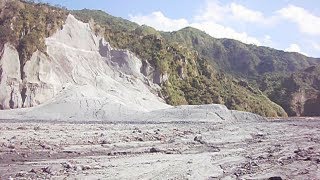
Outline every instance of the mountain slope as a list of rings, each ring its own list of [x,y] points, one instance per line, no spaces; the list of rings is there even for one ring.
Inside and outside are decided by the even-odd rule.
[[[303,95],[304,98],[297,98],[302,96],[299,92],[309,92],[309,89],[319,89],[320,87],[318,84],[315,85],[310,81],[303,82],[304,80],[295,81],[293,77],[302,76],[305,74],[304,70],[320,64],[320,59],[308,57],[301,54],[281,51],[266,47],[260,47],[253,45],[248,45],[235,40],[227,39],[216,39],[199,30],[189,27],[175,32],[169,33],[166,32],[162,33],[165,38],[172,43],[178,42],[191,48],[196,49],[200,56],[209,60],[210,64],[218,68],[219,70],[236,77],[247,80],[253,86],[258,88],[266,94],[270,99],[283,107],[290,116],[319,116],[320,113],[309,112],[310,106],[304,106],[307,100],[313,102],[317,101],[317,94],[320,95],[319,91],[313,91],[311,96],[305,96]],[[314,78],[320,75],[317,71],[313,73]],[[294,83],[298,87],[293,87]]]
[[[235,40],[229,39],[216,39],[212,37],[204,32],[194,28],[188,27],[178,31],[169,33],[170,32],[163,32],[162,35],[169,41],[173,43],[177,42],[197,50],[200,56],[204,57],[214,63],[222,70],[228,73],[244,78],[251,79],[255,79],[260,76],[270,73],[284,73],[293,72],[307,68],[311,66],[319,64],[320,59],[307,57],[301,54],[281,51],[266,47],[245,44]]]
[[[223,104],[232,109],[253,112],[265,116],[287,116],[282,108],[271,101],[257,89],[247,83],[222,72],[218,71],[216,66],[211,66],[209,60],[200,56],[197,51],[191,49],[182,44],[176,43],[172,43],[164,38],[161,33],[147,26],[139,26],[136,24],[120,18],[115,18],[101,11],[82,10],[70,12],[79,19],[88,23],[88,28],[93,31],[95,36],[99,37],[103,37],[114,47],[118,49],[128,49],[136,55],[142,60],[142,65],[140,69],[143,75],[154,83],[161,85],[161,91],[159,95],[168,103],[172,105],[192,104],[190,105],[216,103]],[[34,57],[43,56],[48,56],[48,43],[45,38],[51,37],[54,32],[61,28],[60,25],[64,24],[68,13],[66,10],[41,4],[26,3],[21,1],[8,1],[1,11],[1,18],[2,26],[9,30],[4,32],[2,37],[11,37],[10,33],[17,34],[11,38],[3,38],[2,44],[17,49],[18,58],[16,58],[20,65],[20,74],[6,80],[2,80],[3,91],[5,95],[1,104],[3,109],[35,106],[44,102],[47,98],[41,97],[33,98],[37,96],[37,90],[39,86],[49,92],[45,97],[53,97],[55,93],[52,93],[52,87],[42,83],[39,84],[39,76],[33,71],[34,65],[30,62],[34,53],[39,53]],[[37,8],[41,10],[39,21],[39,29],[36,25],[39,15],[35,13]],[[82,43],[75,43],[75,49],[79,49],[77,45]],[[10,83],[14,85],[7,89]],[[81,41],[78,39],[74,39],[75,42]],[[32,80],[28,78],[35,76]],[[14,9],[19,9],[16,13]],[[87,47],[92,47],[88,43]],[[50,19],[48,16],[55,17]]]
[[[155,121],[159,122],[178,121],[211,121],[220,122],[228,120],[228,122],[243,120],[250,121],[259,121],[263,119],[259,116],[249,113],[230,111],[224,106],[218,105],[188,106],[172,107],[164,103],[156,94],[159,87],[151,82],[141,72],[150,67],[142,65],[141,60],[127,50],[114,49],[101,37],[95,35],[89,24],[78,21],[73,15],[68,15],[62,28],[49,37],[45,39],[46,48],[44,53],[38,50],[32,54],[31,58],[24,64],[23,69],[25,76],[21,77],[18,50],[8,42],[4,44],[3,52],[0,59],[1,76],[0,81],[0,101],[3,108],[19,108],[12,110],[0,110],[1,119],[27,120],[90,121],[105,121],[114,122],[123,121],[138,122]]]
[[[277,103],[284,107],[286,111],[289,115],[294,116],[320,116],[320,75],[320,65],[316,66],[312,66],[303,70],[295,72],[290,75],[277,75],[277,74],[263,78],[259,83],[261,89],[272,99]]]
[[[147,26],[138,26],[134,23],[127,26],[128,28],[121,31],[117,30],[122,28],[118,24],[129,23],[125,20],[117,19],[123,21],[120,23],[113,23],[112,17],[101,11],[89,10],[72,11],[71,13],[84,22],[90,22],[97,33],[102,35],[109,41],[112,46],[123,49],[128,49],[134,53],[143,60],[144,64],[149,64],[153,68],[144,73],[152,79],[154,83],[159,84],[162,88],[162,94],[168,103],[173,105],[190,104],[207,104],[214,103],[225,104],[228,108],[253,112],[266,116],[287,116],[282,108],[273,103],[258,90],[241,81],[237,80],[230,76],[220,72],[216,71],[216,67],[212,67],[205,58],[201,58],[197,52],[182,44],[172,43],[162,37],[161,33]]]

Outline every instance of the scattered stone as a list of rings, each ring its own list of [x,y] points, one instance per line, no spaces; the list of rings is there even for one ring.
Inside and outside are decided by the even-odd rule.
[[[220,148],[212,145],[208,146],[210,148],[209,151],[212,152],[220,152]]]
[[[15,149],[15,145],[13,144],[9,144],[7,147],[10,149]]]
[[[201,144],[205,144],[205,141],[203,141],[202,136],[195,136],[194,139],[194,141],[199,142]]]
[[[23,153],[21,153],[21,155],[23,158],[27,158],[29,156],[27,154]]]
[[[103,140],[99,143],[102,144],[109,144],[109,143],[107,140]]]
[[[43,149],[48,149],[49,150],[53,148],[49,145],[42,143],[38,145],[40,145]]]
[[[142,132],[139,128],[136,127],[133,129],[139,133],[143,133]]]
[[[37,169],[36,171],[34,168],[29,171],[31,173],[37,173]]]
[[[82,166],[77,166],[79,165],[75,166],[74,165],[74,169],[75,171],[79,171],[83,170]]]
[[[19,177],[25,177],[27,174],[27,172],[23,171],[19,172],[14,176]]]
[[[16,150],[14,149],[10,149],[10,151],[8,152],[15,153],[16,153]]]
[[[68,154],[72,154],[77,153],[76,151],[68,150],[64,150],[63,152]]]
[[[42,170],[44,173],[51,174],[53,173],[52,167],[48,166],[43,168],[42,169]]]
[[[92,167],[88,165],[83,165],[82,168],[82,170],[88,170],[92,169]]]
[[[33,128],[35,131],[39,131],[41,129],[40,126],[36,126]]]
[[[21,126],[16,129],[18,130],[26,130],[28,129],[24,126]]]
[[[67,169],[69,169],[73,168],[73,165],[69,162],[66,162],[62,163],[62,166]]]
[[[265,135],[261,132],[259,132],[255,135],[258,137],[264,137]]]
[[[308,157],[303,160],[305,161],[311,161],[312,160],[311,157]]]
[[[294,153],[298,153],[302,151],[299,149],[296,150],[294,150]]]
[[[16,139],[18,137],[14,136],[12,137],[10,138],[12,139]]]
[[[143,138],[139,137],[136,139],[139,141],[144,141]]]
[[[163,152],[166,154],[177,154],[175,151],[171,150],[167,150]]]
[[[278,176],[274,176],[276,177],[271,177],[267,180],[282,180],[282,178]]]
[[[194,139],[194,141],[198,141],[196,142],[202,141],[202,136],[195,136]]]
[[[161,152],[161,150],[157,148],[153,147],[150,149],[150,153],[156,153]]]
[[[92,168],[93,169],[99,169],[103,168],[99,165],[97,165]]]

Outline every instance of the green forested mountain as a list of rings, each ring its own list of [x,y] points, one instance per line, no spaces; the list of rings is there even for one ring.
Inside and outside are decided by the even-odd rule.
[[[266,47],[245,44],[236,40],[228,39],[216,39],[212,37],[204,32],[194,28],[188,27],[178,31],[169,33],[167,32],[162,33],[166,39],[172,42],[178,42],[183,44],[198,51],[200,56],[206,58],[212,63],[217,65],[219,69],[236,76],[248,79],[256,79],[260,76],[270,73],[284,73],[293,72],[304,69],[313,65],[319,64],[320,59],[310,58],[298,53],[286,52]]]
[[[236,40],[224,39],[216,39],[199,30],[192,28],[187,28],[174,32],[161,32],[147,26],[142,26],[124,19],[111,16],[102,11],[86,9],[82,10],[68,11],[63,9],[42,4],[27,3],[23,1],[10,1],[1,7],[0,26],[5,30],[0,31],[0,44],[9,42],[16,46],[20,54],[22,64],[27,61],[30,55],[38,49],[44,51],[44,38],[49,36],[62,25],[68,13],[72,14],[81,21],[88,22],[97,34],[104,37],[113,47],[133,51],[145,64],[149,64],[153,69],[153,80],[162,87],[161,96],[171,105],[191,104],[203,104],[216,103],[225,104],[228,108],[252,112],[265,116],[303,115],[318,115],[312,107],[319,105],[319,76],[318,59],[310,58],[297,53],[289,53],[265,47],[244,44]],[[8,25],[14,24],[13,29]]]
[[[201,57],[205,57],[212,65],[216,66],[222,71],[235,77],[246,79],[252,86],[257,87],[274,102],[282,106],[290,116],[316,115],[320,115],[319,113],[309,111],[309,105],[305,104],[307,102],[315,102],[319,103],[317,96],[320,87],[318,83],[314,83],[320,75],[320,72],[314,67],[320,65],[320,59],[308,57],[298,53],[290,52],[286,52],[266,47],[261,47],[245,44],[235,40],[227,39],[216,39],[199,30],[190,27],[171,33],[163,33],[165,38],[173,42],[179,42],[184,44],[191,48],[196,49]],[[312,74],[308,74],[308,70],[313,69]],[[315,109],[320,109],[319,104]],[[309,94],[312,88],[312,95]]]

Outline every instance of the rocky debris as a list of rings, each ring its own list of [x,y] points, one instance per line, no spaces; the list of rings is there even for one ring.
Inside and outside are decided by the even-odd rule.
[[[0,179],[7,179],[11,176],[17,179],[44,179],[69,177],[81,179],[85,176],[111,177],[124,179],[155,178],[187,177],[191,179],[244,179],[266,179],[279,176],[283,179],[319,179],[319,144],[309,140],[310,138],[319,139],[320,122],[295,122],[299,127],[291,126],[292,122],[285,121],[273,122],[201,122],[135,123],[91,123],[85,122],[61,123],[35,123],[28,121],[28,128],[21,137],[21,131],[16,131],[17,127],[24,126],[23,124],[1,122],[2,130],[0,134],[0,158]],[[50,145],[59,144],[59,148],[55,149],[54,153],[50,155],[51,151],[38,146],[42,143]],[[10,143],[15,145],[15,151],[10,153],[7,147]],[[42,129],[50,129],[50,131],[41,130],[36,132],[32,128],[39,125]],[[166,141],[159,141],[154,138],[162,135],[166,137]],[[263,142],[252,141],[252,137],[263,138]],[[20,178],[15,175],[22,171],[28,172]],[[99,145],[104,140],[110,141],[108,145],[103,146]],[[133,132],[134,127],[141,129],[141,133]],[[141,142],[137,141],[136,137],[141,137],[145,140]],[[256,129],[263,129],[263,133],[259,133]],[[89,139],[95,144],[87,144]],[[27,154],[27,158],[23,158],[23,154]],[[161,133],[156,134],[159,128]],[[6,130],[8,126],[12,130]],[[105,136],[101,137],[102,132]]]
[[[89,170],[93,168],[89,165],[83,165],[82,167],[81,165],[81,170],[85,170],[83,171],[88,170]]]
[[[42,170],[44,173],[51,174],[53,173],[52,167],[48,166],[43,168],[42,169]]]
[[[88,165],[81,165],[73,164],[70,162],[65,162],[60,165],[64,166],[62,167],[69,171],[85,171],[93,169],[101,169],[101,166],[97,165],[93,166],[86,164]]]
[[[41,130],[40,126],[36,126],[32,129],[34,129],[34,131],[38,131]]]
[[[33,168],[28,172],[33,173],[38,173],[38,170],[37,170]]]
[[[203,140],[201,135],[196,136],[194,137],[194,141],[199,142],[201,144],[205,144],[207,143]]]
[[[151,148],[150,149],[150,153],[157,153],[162,151],[158,148],[153,147]]]
[[[260,168],[257,162],[258,161],[255,161],[250,155],[246,157],[246,161],[240,164],[236,170],[235,169],[234,175],[238,176],[236,177],[241,177],[242,175],[249,174],[253,174],[259,170]]]
[[[314,149],[312,148],[302,149],[298,148],[297,150],[294,150],[295,156],[295,158],[304,160],[305,161],[311,161],[312,159],[312,157],[310,156],[315,155]]]
[[[69,162],[65,162],[61,164],[63,165],[62,166],[67,169],[72,169],[74,166]]]
[[[137,137],[136,139],[141,142],[145,140],[141,137]]]
[[[135,127],[133,131],[133,133],[142,133],[142,130],[138,129],[140,128]]]
[[[51,150],[54,149],[49,145],[45,143],[40,143],[39,146],[40,146],[44,149]]]
[[[278,176],[276,176],[268,178],[268,180],[282,180],[282,178]]]
[[[82,166],[78,165],[75,165],[73,168],[74,171],[82,171],[83,170]]]
[[[27,130],[28,128],[24,126],[21,126],[16,129],[18,130]]]
[[[208,147],[208,151],[211,152],[220,152],[220,148],[216,146],[208,144],[207,147]]]
[[[106,140],[103,140],[99,143],[103,145],[106,144],[110,144],[110,142]]]
[[[15,147],[15,144],[9,144],[8,143],[7,148],[11,149],[15,149],[16,145]]]
[[[22,171],[18,172],[15,176],[16,177],[21,177],[19,178],[24,177],[26,176],[28,172],[24,171]]]

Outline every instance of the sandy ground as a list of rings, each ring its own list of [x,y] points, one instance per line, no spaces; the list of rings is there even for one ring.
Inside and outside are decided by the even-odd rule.
[[[320,121],[314,120],[300,120],[288,121],[284,120],[271,122],[207,122],[169,122],[159,123],[151,122],[129,123],[102,123],[88,122],[84,124],[77,122],[73,123],[61,122],[52,123],[48,122],[17,122],[0,120],[0,179],[7,179],[11,178],[18,179],[98,179],[265,179],[281,177],[283,179],[320,179]]]

